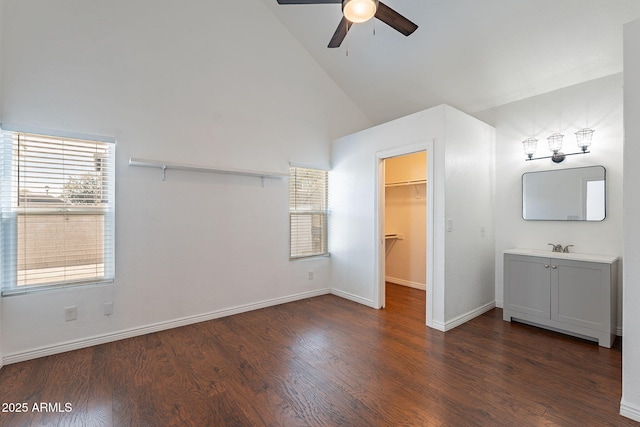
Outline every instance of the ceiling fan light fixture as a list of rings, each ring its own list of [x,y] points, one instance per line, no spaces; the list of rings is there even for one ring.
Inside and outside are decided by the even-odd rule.
[[[375,16],[378,4],[378,0],[344,0],[342,5],[343,13],[346,19],[353,23],[360,23],[368,21]]]

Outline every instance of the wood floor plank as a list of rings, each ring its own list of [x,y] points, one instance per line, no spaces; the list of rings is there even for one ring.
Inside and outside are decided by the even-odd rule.
[[[496,308],[444,334],[425,327],[425,292],[387,283],[387,304],[384,310],[374,310],[334,296],[327,295],[62,354],[6,366],[0,370],[0,398],[2,402],[69,402],[74,406],[72,412],[0,412],[0,426],[7,426],[390,426],[523,426],[552,425],[627,426],[640,425],[618,414],[621,392],[621,342],[609,350],[590,342],[521,324],[502,321],[502,311]]]

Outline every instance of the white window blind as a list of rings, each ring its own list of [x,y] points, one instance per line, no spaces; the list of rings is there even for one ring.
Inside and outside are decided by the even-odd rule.
[[[327,213],[328,171],[296,167],[291,167],[289,184],[290,204],[290,255],[291,259],[313,256],[324,255],[328,254],[327,241]]]
[[[3,132],[0,166],[2,170],[2,185],[0,189],[0,204],[2,219],[2,294],[28,291],[53,286],[75,285],[113,281],[114,274],[114,170],[115,144],[111,143],[13,132]]]

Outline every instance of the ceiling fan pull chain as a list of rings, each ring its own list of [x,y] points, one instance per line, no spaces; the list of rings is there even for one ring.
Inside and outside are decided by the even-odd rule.
[[[349,54],[348,50],[349,48],[349,22],[345,20],[346,34],[345,33],[346,49],[346,55],[348,58]]]
[[[374,19],[373,21],[373,36],[377,35],[376,34],[376,23]]]

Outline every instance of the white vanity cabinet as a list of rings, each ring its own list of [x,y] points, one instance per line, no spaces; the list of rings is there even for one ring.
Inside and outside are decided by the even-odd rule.
[[[618,258],[610,256],[567,253],[521,249],[513,249],[504,252],[504,301],[503,318],[507,321],[514,319],[583,337],[597,340],[601,346],[611,347],[616,335],[616,313],[617,301],[616,297]]]

